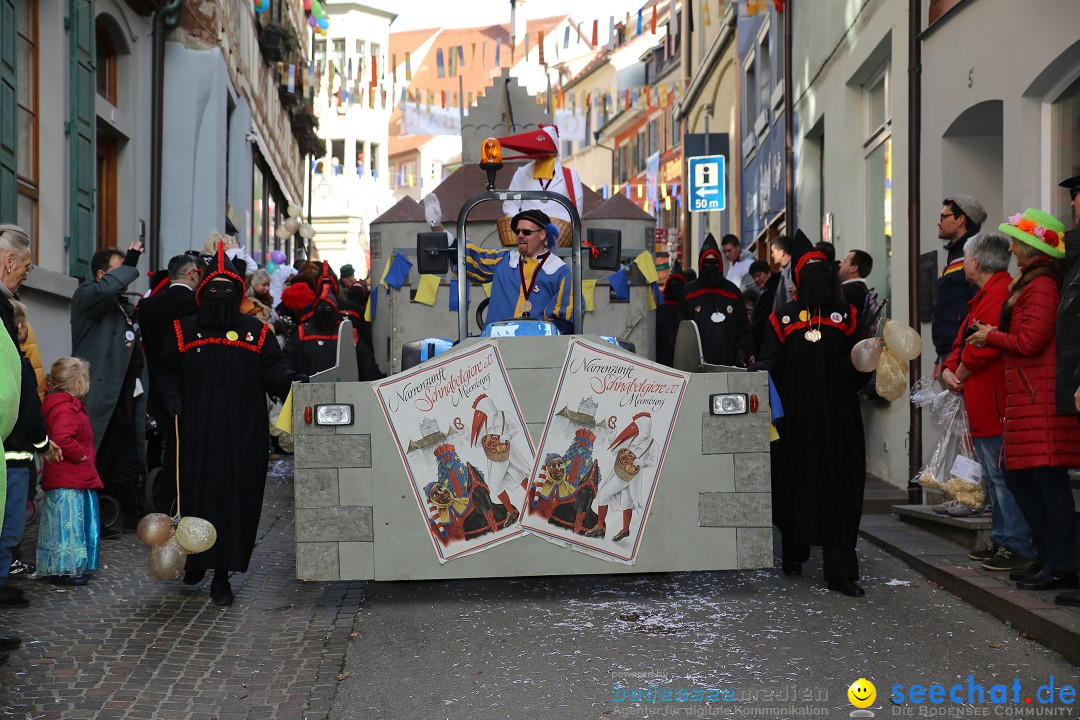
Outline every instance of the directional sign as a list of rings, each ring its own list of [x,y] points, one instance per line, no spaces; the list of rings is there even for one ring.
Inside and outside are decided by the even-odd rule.
[[[720,155],[688,157],[688,178],[687,188],[689,207],[692,212],[719,211],[726,209],[725,156]]]

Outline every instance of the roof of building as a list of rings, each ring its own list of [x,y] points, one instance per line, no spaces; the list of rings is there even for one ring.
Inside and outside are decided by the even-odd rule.
[[[617,193],[602,202],[592,210],[587,210],[582,220],[624,220],[653,219],[653,216],[647,213],[637,204],[628,199],[622,193]]]

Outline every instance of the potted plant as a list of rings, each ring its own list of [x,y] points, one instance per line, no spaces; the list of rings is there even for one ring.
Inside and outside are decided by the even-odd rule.
[[[265,58],[271,62],[283,61],[287,55],[286,38],[285,28],[274,21],[263,26],[259,35],[259,40],[260,48]]]

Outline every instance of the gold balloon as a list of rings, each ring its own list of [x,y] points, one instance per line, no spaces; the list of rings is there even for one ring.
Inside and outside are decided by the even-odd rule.
[[[921,354],[922,348],[922,340],[918,333],[912,328],[895,321],[886,321],[883,333],[886,346],[898,358],[905,361],[913,360]]]
[[[216,530],[212,523],[204,519],[192,516],[182,517],[177,527],[175,536],[181,547],[189,553],[194,554],[200,553],[210,549],[216,541],[217,537]]]
[[[148,563],[150,574],[157,579],[166,580],[174,578],[184,569],[187,558],[187,553],[177,541],[175,535],[171,535],[164,544],[155,547],[151,550]]]
[[[143,517],[137,525],[137,534],[140,541],[151,546],[159,546],[167,541],[172,531],[172,521],[170,517],[162,513],[150,513]]]
[[[884,347],[881,340],[876,338],[869,338],[859,341],[852,349],[850,354],[852,363],[856,370],[863,372],[873,372],[876,368],[881,354]]]

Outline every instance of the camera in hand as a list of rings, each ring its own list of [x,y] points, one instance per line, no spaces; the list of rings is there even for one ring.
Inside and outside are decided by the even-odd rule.
[[[978,322],[974,322],[965,330],[965,339],[969,338],[978,331]]]

